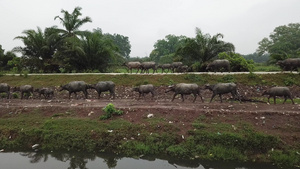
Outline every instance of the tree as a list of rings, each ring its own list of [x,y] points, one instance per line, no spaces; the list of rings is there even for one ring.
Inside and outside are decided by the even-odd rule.
[[[82,63],[84,63],[84,65],[83,69],[98,70],[101,72],[105,72],[107,69],[110,63],[116,62],[116,60],[121,60],[121,57],[118,52],[118,48],[115,44],[113,40],[109,38],[105,38],[107,37],[101,33],[103,32],[99,29],[97,29],[92,32],[88,32],[83,36],[81,36],[81,45],[83,49],[84,53],[83,58],[82,56],[80,60],[77,60]]]
[[[80,31],[79,28],[84,24],[92,21],[90,17],[85,17],[81,19],[79,17],[83,14],[80,12],[82,8],[80,7],[76,7],[71,14],[67,11],[63,10],[61,10],[61,13],[63,13],[63,18],[59,16],[55,16],[54,20],[59,19],[65,29],[61,29],[57,28],[58,32],[62,34],[62,38],[69,37],[76,37],[77,35],[81,35],[86,31]]]
[[[266,53],[270,54],[271,59],[275,62],[288,58],[299,57],[300,51],[300,23],[289,23],[291,24],[276,27],[273,32],[269,35],[269,38],[264,38],[258,43],[259,45],[257,51],[259,55],[262,55]]]
[[[165,56],[165,57],[170,56],[175,56],[176,50],[183,44],[186,37],[184,36],[167,35],[166,37],[165,35],[165,39],[159,40],[154,44],[154,50],[151,52],[150,57],[151,60],[157,62],[162,63],[161,58]]]
[[[192,63],[198,64],[202,64],[218,56],[219,53],[224,52],[234,52],[235,49],[233,44],[228,42],[222,41],[223,35],[219,33],[213,36],[209,34],[203,34],[203,32],[198,28],[196,28],[196,37],[194,38],[187,38],[184,43],[182,47],[181,47],[177,50],[176,55],[178,55],[181,57],[182,61],[189,65],[194,64]]]
[[[121,56],[127,60],[130,58],[131,46],[130,42],[128,37],[118,34],[110,34],[106,33],[108,34],[103,34],[106,36],[111,39],[112,39],[115,44],[119,49],[119,52]]]
[[[269,54],[264,54],[260,56],[259,55],[259,54],[255,52],[255,53],[244,55],[242,56],[247,60],[252,60],[256,63],[267,63],[270,57]]]
[[[15,37],[15,39],[19,39],[23,41],[25,47],[14,47],[13,51],[22,53],[22,57],[24,61],[25,66],[32,72],[42,71],[47,72],[47,67],[50,67],[48,66],[53,64],[51,63],[53,55],[55,53],[57,42],[57,38],[52,38],[58,35],[56,33],[55,35],[55,30],[48,28],[45,29],[44,32],[38,26],[37,31],[33,30],[32,29],[23,31],[24,36],[19,36]],[[52,72],[51,70],[48,71]]]
[[[8,64],[9,62],[10,61],[17,57],[13,52],[9,51],[5,53],[4,49],[2,49],[2,45],[0,45],[0,71],[7,71],[11,69],[12,68],[14,67]]]
[[[92,22],[91,18],[89,17],[79,18],[83,14],[80,12],[82,8],[80,7],[76,7],[71,14],[67,11],[63,10],[60,10],[64,17],[56,16],[54,20],[58,19],[62,22],[61,23],[65,29],[60,29],[56,27],[51,27],[57,31],[58,32],[60,39],[56,54],[55,55],[56,61],[59,62],[60,67],[66,71],[81,70],[84,68],[84,63],[80,62],[81,58],[84,54],[84,52],[80,45],[82,45],[80,41],[79,36],[83,35],[88,31],[80,31],[79,28],[86,23],[91,22]]]

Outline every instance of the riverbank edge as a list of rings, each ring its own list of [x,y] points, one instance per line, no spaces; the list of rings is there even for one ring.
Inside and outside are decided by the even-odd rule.
[[[254,130],[251,125],[242,123],[238,127],[244,129],[239,132],[211,132],[207,124],[195,121],[193,125],[194,129],[189,131],[187,136],[178,134],[178,127],[163,121],[159,118],[150,120],[146,119],[144,123],[134,124],[128,121],[122,119],[122,116],[115,116],[108,120],[79,118],[74,116],[75,110],[68,113],[55,113],[48,117],[44,116],[37,107],[33,109],[28,109],[26,114],[8,114],[0,119],[0,147],[1,151],[29,151],[29,150],[54,152],[59,151],[98,152],[108,152],[118,154],[123,154],[129,157],[137,157],[145,155],[154,155],[165,154],[175,158],[231,161],[247,162],[245,161],[273,163],[274,165],[292,167],[299,167],[300,163],[299,152],[296,147],[284,144],[278,137],[261,133]],[[222,123],[220,127],[227,127]]]

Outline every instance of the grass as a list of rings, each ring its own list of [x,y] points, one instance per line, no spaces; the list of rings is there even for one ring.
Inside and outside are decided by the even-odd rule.
[[[213,75],[203,74],[199,75],[195,74],[165,75],[138,75],[132,74],[110,75],[49,75],[28,75],[26,78],[22,76],[9,76],[5,75],[0,77],[0,83],[7,83],[11,86],[19,86],[29,84],[37,88],[44,87],[59,86],[67,83],[71,81],[81,80],[86,82],[90,84],[94,84],[100,81],[106,81],[110,80],[115,82],[117,86],[118,85],[132,86],[140,84],[152,84],[156,86],[163,85],[168,85],[176,83],[196,83],[200,85],[203,85],[207,83],[213,84],[219,82],[233,82],[242,84],[253,85],[270,85],[289,86],[294,84],[299,85],[300,81],[299,74],[280,74],[262,75],[253,74],[227,75]]]
[[[184,139],[177,132],[179,127],[169,122],[163,118],[156,116],[152,118],[145,118],[138,124],[134,124],[128,121],[122,119],[122,116],[117,116],[112,119],[108,120],[81,118],[74,117],[75,112],[66,113],[64,112],[58,112],[51,116],[45,116],[41,110],[33,108],[32,112],[7,114],[0,119],[0,147],[7,151],[18,150],[29,151],[33,144],[39,144],[41,150],[48,151],[65,151],[108,152],[121,153],[129,156],[152,155],[158,155],[166,152],[171,156],[178,158],[192,159],[197,158],[213,160],[222,160],[229,161],[233,160],[244,161],[256,160],[259,156],[261,161],[270,161],[277,164],[285,166],[292,166],[299,165],[299,156],[295,148],[282,147],[281,141],[278,137],[257,132],[251,125],[240,121],[233,125],[224,123],[217,120],[208,118],[204,115],[200,115],[192,124],[193,128],[188,133]]]
[[[254,72],[270,72],[277,71],[281,71],[280,67],[273,65],[268,65],[261,63],[256,63],[254,67]]]

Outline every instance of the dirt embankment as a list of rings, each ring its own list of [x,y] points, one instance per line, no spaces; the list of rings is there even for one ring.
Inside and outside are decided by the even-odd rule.
[[[231,124],[234,131],[236,125],[240,122],[252,124],[257,131],[278,136],[285,142],[292,145],[299,144],[300,138],[300,104],[293,105],[290,103],[273,105],[261,102],[239,102],[228,100],[232,96],[228,94],[223,96],[224,102],[220,103],[219,97],[215,97],[213,102],[209,103],[211,92],[206,90],[201,92],[205,100],[203,104],[199,98],[193,103],[193,96],[185,96],[186,100],[183,103],[179,95],[172,103],[171,100],[173,93],[165,93],[167,87],[156,87],[156,95],[153,99],[149,93],[145,98],[138,99],[138,93],[132,93],[130,87],[118,86],[116,89],[116,98],[113,100],[109,100],[109,93],[102,94],[102,98],[97,99],[97,93],[93,90],[89,90],[89,99],[83,99],[83,93],[78,93],[78,100],[73,94],[70,101],[67,92],[58,92],[56,88],[54,99],[46,99],[40,98],[36,95],[32,98],[22,100],[18,99],[2,99],[0,102],[0,117],[8,114],[17,113],[29,113],[38,108],[46,116],[51,116],[57,113],[63,113],[69,111],[74,111],[76,117],[93,118],[98,118],[102,114],[102,110],[108,103],[112,103],[119,109],[123,110],[125,114],[119,117],[134,123],[141,123],[150,113],[155,117],[159,117],[170,123],[177,125],[180,129],[179,134],[186,135],[191,128],[194,121],[201,116],[205,116],[205,123],[226,123]],[[263,101],[261,94],[267,87],[261,86],[239,86],[239,92],[242,96],[256,100]],[[300,93],[299,87],[296,86],[291,88],[294,96],[299,97]]]

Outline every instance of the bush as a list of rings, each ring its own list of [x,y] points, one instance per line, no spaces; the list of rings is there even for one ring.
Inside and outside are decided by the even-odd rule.
[[[254,62],[251,60],[247,60],[239,54],[233,53],[227,53],[223,52],[218,55],[219,59],[227,59],[230,63],[231,71],[234,72],[252,71],[254,70]]]
[[[101,121],[102,120],[105,120],[110,118],[114,115],[122,115],[123,113],[123,111],[119,110],[118,111],[112,103],[110,103],[105,107],[104,106],[103,110],[105,113],[104,115],[100,116]]]

